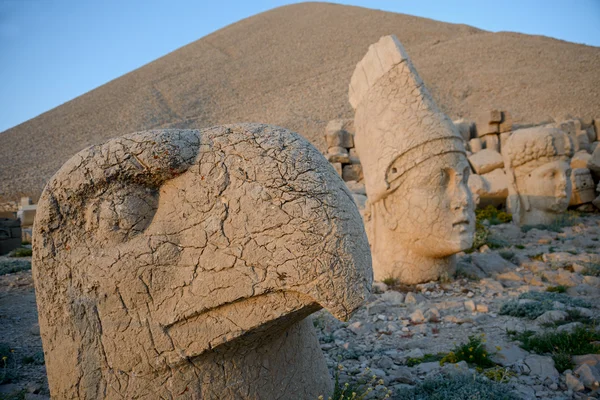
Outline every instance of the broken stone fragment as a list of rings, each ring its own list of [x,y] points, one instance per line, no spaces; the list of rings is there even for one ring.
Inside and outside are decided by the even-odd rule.
[[[343,147],[347,149],[353,148],[354,146],[353,134],[347,130],[348,120],[331,120],[326,127],[326,131],[325,136],[328,147]]]
[[[572,170],[570,180],[571,178],[572,193],[569,205],[573,206],[575,205],[579,205],[591,202],[596,198],[594,183],[590,170],[586,168],[576,168]]]
[[[579,151],[574,154],[571,160],[570,164],[572,169],[579,168],[588,168],[588,163],[592,156],[591,154],[585,151]]]
[[[469,157],[469,162],[476,173],[481,175],[492,171],[498,168],[503,168],[504,162],[501,154],[495,150],[489,149],[484,149],[470,156]]]
[[[343,147],[335,146],[337,147],[331,147],[328,149],[327,160],[331,163],[335,163],[348,164],[350,161],[349,154],[347,149]]]
[[[361,164],[351,164],[349,165],[344,165],[342,169],[342,177],[344,181],[363,181],[363,170]]]

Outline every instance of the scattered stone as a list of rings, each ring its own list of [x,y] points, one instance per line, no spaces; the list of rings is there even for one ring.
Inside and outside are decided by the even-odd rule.
[[[569,314],[567,312],[559,310],[549,310],[551,311],[547,311],[543,314],[536,318],[537,322],[542,324],[547,323],[551,323],[559,321],[563,321],[567,318]]]
[[[491,360],[504,367],[509,367],[516,363],[525,359],[529,354],[528,352],[522,349],[517,345],[512,343],[502,342],[498,342],[497,344],[493,345],[489,343],[486,343],[486,347],[490,356]]]
[[[422,323],[426,321],[426,319],[423,313],[420,309],[416,309],[410,316],[410,318],[413,323]]]
[[[579,379],[587,389],[594,390],[598,389],[600,386],[600,372],[595,366],[591,366],[587,364],[582,364],[574,370],[574,374],[579,377]]]
[[[584,385],[580,380],[571,373],[566,373],[565,376],[566,384],[568,389],[573,391],[574,392],[580,392],[585,390],[585,386]]]
[[[476,310],[476,306],[473,300],[468,300],[464,302],[464,306],[465,310],[473,312],[477,311]]]
[[[525,358],[524,362],[530,369],[530,374],[538,377],[542,380],[549,378],[554,380],[558,378],[559,374],[554,365],[554,361],[552,357],[546,356],[536,355],[530,354]]]

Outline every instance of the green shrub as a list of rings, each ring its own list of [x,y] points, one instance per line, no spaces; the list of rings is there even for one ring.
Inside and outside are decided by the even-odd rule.
[[[491,225],[495,225],[512,222],[512,214],[498,210],[495,206],[489,205],[482,209],[476,209],[476,221],[482,221],[487,220]]]
[[[383,380],[379,379],[374,375],[367,379],[367,374],[371,371],[367,368],[357,382],[340,384],[339,373],[343,368],[341,364],[338,364],[334,377],[334,391],[332,395],[328,397],[328,400],[362,400],[368,397],[370,399],[386,399],[390,398],[391,392],[388,388],[383,385]],[[325,396],[319,396],[318,400],[323,400]]]
[[[465,361],[469,364],[478,366],[483,368],[496,366],[496,364],[490,359],[489,354],[484,345],[484,341],[483,337],[475,336],[469,336],[469,341],[456,347],[445,356],[440,362],[441,365],[448,363],[456,363],[461,361]]]
[[[16,248],[11,255],[11,257],[31,257],[32,255],[32,249],[26,248]]]
[[[569,286],[562,285],[558,285],[556,286],[550,286],[546,288],[546,291],[549,292],[560,293],[564,293],[567,291],[568,287]]]
[[[428,354],[430,353],[426,354],[422,357],[416,358],[408,358],[406,362],[406,366],[412,367],[419,364],[427,362],[440,361],[446,357],[447,355],[446,353]]]
[[[520,249],[522,249],[520,250],[527,248],[523,245],[515,245],[515,248]]]
[[[585,263],[584,265],[585,269],[581,272],[583,276],[584,275],[599,277],[600,277],[600,264],[594,263]]]
[[[31,269],[31,261],[22,259],[9,259],[5,258],[0,260],[0,275],[3,275]]]
[[[494,382],[478,375],[472,375],[465,374],[447,377],[437,376],[426,380],[418,384],[413,388],[401,389],[395,393],[394,398],[405,400],[512,400],[519,399],[510,390],[510,388],[503,384]]]
[[[567,306],[574,307],[584,307],[588,308],[592,305],[583,300],[570,297],[564,293],[546,292],[527,292],[519,295],[518,299],[523,299],[534,300],[535,302],[520,304],[518,300],[510,300],[502,305],[499,313],[502,315],[510,315],[510,316],[534,319],[546,312],[554,309],[554,301],[559,302]]]
[[[572,360],[572,355],[582,355],[587,354],[600,353],[600,345],[594,342],[600,341],[600,332],[589,326],[580,326],[569,332],[564,332],[550,331],[540,334],[529,331],[512,335],[514,339],[520,341],[522,349],[540,354],[551,354],[555,362],[555,366],[560,373],[573,367]]]
[[[498,366],[479,371],[486,377],[496,382],[504,383],[508,382],[511,378],[516,376],[517,374],[509,369],[504,367]]]

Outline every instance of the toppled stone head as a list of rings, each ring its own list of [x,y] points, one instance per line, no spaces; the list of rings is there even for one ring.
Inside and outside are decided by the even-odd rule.
[[[573,154],[573,145],[568,135],[559,129],[552,127],[536,127],[514,131],[508,140],[503,151],[506,172],[509,179],[509,194],[506,205],[513,216],[513,221],[520,225],[532,225],[549,224],[553,222],[558,214],[564,212],[569,204],[572,192],[570,177],[571,170],[569,162]]]
[[[372,251],[375,279],[396,278],[405,283],[411,284],[430,281],[453,272],[455,263],[454,254],[471,247],[474,233],[474,204],[467,184],[470,168],[460,134],[451,120],[438,109],[396,36],[386,36],[370,47],[366,55],[358,64],[351,80],[349,91],[350,102],[355,109],[355,145],[361,156],[370,211],[367,231]]]
[[[574,168],[571,173],[571,183],[572,187],[571,198],[569,204],[570,206],[579,205],[592,202],[596,197],[596,196],[593,178],[591,172],[588,168]]]
[[[41,329],[51,394],[57,398],[200,398],[204,399],[315,398],[330,388],[329,376],[311,322],[303,318],[323,307],[341,319],[347,319],[368,294],[372,281],[369,250],[360,215],[347,189],[328,162],[302,137],[285,129],[256,124],[241,124],[201,130],[165,130],[136,133],[85,149],[67,162],[48,184],[40,200],[35,226],[33,267]]]

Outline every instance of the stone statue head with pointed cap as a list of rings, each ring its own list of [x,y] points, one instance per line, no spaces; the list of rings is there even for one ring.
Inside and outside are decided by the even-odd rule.
[[[573,145],[569,136],[558,128],[545,126],[518,130],[513,133],[508,140],[503,151],[506,172],[509,178],[509,195],[507,201],[507,206],[513,217],[513,221],[519,225],[546,225],[552,223],[559,213],[566,211],[571,197],[571,182],[570,178],[571,170],[569,161],[573,153]]]
[[[367,229],[372,252],[374,273],[377,280],[393,277],[408,284],[430,281],[453,272],[455,264],[454,254],[471,247],[474,233],[474,205],[467,184],[470,168],[459,132],[447,116],[439,110],[397,38],[393,36],[387,36],[370,46],[366,55],[358,64],[351,79],[348,98],[355,111],[355,145],[361,157],[369,206]]]

